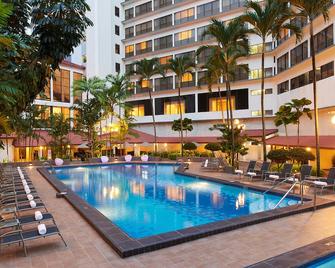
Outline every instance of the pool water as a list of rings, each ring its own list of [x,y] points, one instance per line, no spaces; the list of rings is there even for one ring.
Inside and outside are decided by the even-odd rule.
[[[269,193],[264,195],[260,192],[255,190],[213,182],[187,176],[175,174],[173,165],[153,164],[118,164],[108,165],[55,168],[57,178],[88,203],[99,211],[131,237],[136,239],[214,222],[252,214],[273,209],[282,196]],[[287,197],[279,206],[283,207],[300,203],[297,198]]]
[[[333,253],[332,255],[312,262],[312,263],[303,267],[314,268],[334,268],[335,266],[335,256]]]

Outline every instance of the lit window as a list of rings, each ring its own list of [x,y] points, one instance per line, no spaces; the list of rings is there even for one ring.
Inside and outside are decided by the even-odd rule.
[[[183,83],[187,82],[191,82],[193,79],[193,77],[191,73],[187,73],[182,76],[182,81]]]
[[[169,62],[172,58],[172,56],[164,56],[166,57],[161,57],[159,60],[160,64],[165,65],[169,63]]]
[[[168,115],[175,114],[179,114],[179,103],[178,101],[174,101],[172,102],[165,102],[164,105],[164,114]],[[185,105],[184,101],[182,101],[181,106],[182,113],[185,113]]]
[[[139,44],[141,50],[145,50],[147,47],[147,42],[143,42]]]
[[[150,86],[150,81],[148,80],[142,80],[141,83],[141,87],[144,88],[149,88]]]
[[[144,106],[143,104],[139,104],[141,105],[137,105],[133,106],[131,112],[130,111],[131,116],[136,117],[143,116],[145,115]]]
[[[187,30],[189,31],[185,31],[178,34],[178,39],[179,41],[183,40],[190,39],[192,38],[193,34],[192,30]]]
[[[130,46],[126,46],[125,49],[126,54],[132,53],[134,50],[134,46],[132,45],[128,45]]]
[[[210,98],[209,101],[209,111],[213,112],[222,111],[226,111],[227,104],[227,100],[224,98]],[[235,99],[233,96],[231,99],[232,107],[232,109],[235,110]]]

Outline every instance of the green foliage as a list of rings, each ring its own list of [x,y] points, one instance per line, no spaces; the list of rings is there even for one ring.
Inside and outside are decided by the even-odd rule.
[[[48,133],[50,136],[52,140],[50,141],[49,145],[52,149],[54,159],[55,157],[66,158],[67,149],[67,145],[71,144],[68,138],[68,133],[69,135],[71,128],[71,124],[70,126],[71,121],[70,118],[65,118],[63,114],[54,114],[50,116],[50,128],[48,129]]]
[[[189,132],[193,131],[193,128],[192,123],[193,123],[192,119],[186,118],[184,118],[183,121],[183,131]],[[172,126],[172,130],[178,132],[180,132],[181,127],[180,120],[181,119],[176,119],[178,120],[174,120]]]
[[[293,114],[292,112],[292,108],[289,106],[285,105],[281,105],[279,108],[278,112],[275,113],[275,117],[274,122],[277,127],[284,125],[286,129],[287,125],[288,125],[294,122]]]
[[[195,143],[189,142],[187,144],[186,142],[183,146],[185,151],[186,150],[189,151],[193,151],[197,149],[197,147]]]
[[[332,158],[332,166],[335,167],[335,154]]]
[[[213,126],[210,130],[216,130],[220,132],[221,132],[221,137],[219,137],[219,139],[221,147],[221,151],[226,154],[226,158],[229,164],[233,166],[233,163],[238,163],[238,156],[241,155],[245,155],[248,153],[248,149],[245,145],[246,142],[252,140],[247,137],[248,136],[242,135],[242,129],[235,126],[233,130],[226,124],[218,124]],[[234,137],[234,145],[233,147],[232,140]]]
[[[288,155],[291,161],[298,163],[299,165],[304,164],[309,162],[307,161],[313,161],[315,160],[315,156],[310,152],[306,150],[303,148],[293,148],[289,150],[289,154]]]
[[[205,149],[211,151],[213,156],[214,156],[214,152],[216,151],[220,151],[221,149],[221,145],[218,143],[209,143],[205,145]]]
[[[267,156],[269,160],[270,159],[273,162],[277,164],[277,170],[279,171],[284,163],[286,162],[290,159],[289,156],[289,151],[285,149],[276,149],[269,151],[269,152]]]

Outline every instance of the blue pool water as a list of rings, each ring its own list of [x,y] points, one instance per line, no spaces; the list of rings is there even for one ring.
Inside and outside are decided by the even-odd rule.
[[[141,238],[166,232],[177,230],[264,211],[272,209],[282,196],[271,194],[264,194],[254,190],[207,181],[191,177],[175,174],[172,165],[165,165],[149,164],[145,165],[133,164],[117,164],[96,166],[56,168],[56,176],[65,184],[83,199],[98,210],[130,236],[134,238]],[[282,207],[300,203],[297,199],[287,197],[281,205]]]
[[[317,260],[313,262],[309,265],[308,265],[305,267],[312,268],[334,268],[335,266],[335,256],[333,253],[331,256]]]

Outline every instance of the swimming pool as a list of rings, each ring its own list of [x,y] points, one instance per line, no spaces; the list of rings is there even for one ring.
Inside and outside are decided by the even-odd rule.
[[[55,168],[55,176],[90,205],[99,211],[132,238],[137,239],[187,228],[271,210],[282,196],[270,193],[264,195],[259,191],[247,188],[210,181],[174,173],[174,165],[154,164],[117,164],[113,165],[105,165]],[[288,196],[279,206],[283,207],[298,204],[300,199]]]
[[[303,267],[310,268],[331,268],[335,267],[335,255],[333,254],[331,254],[331,255],[314,261],[311,263],[303,266]]]

